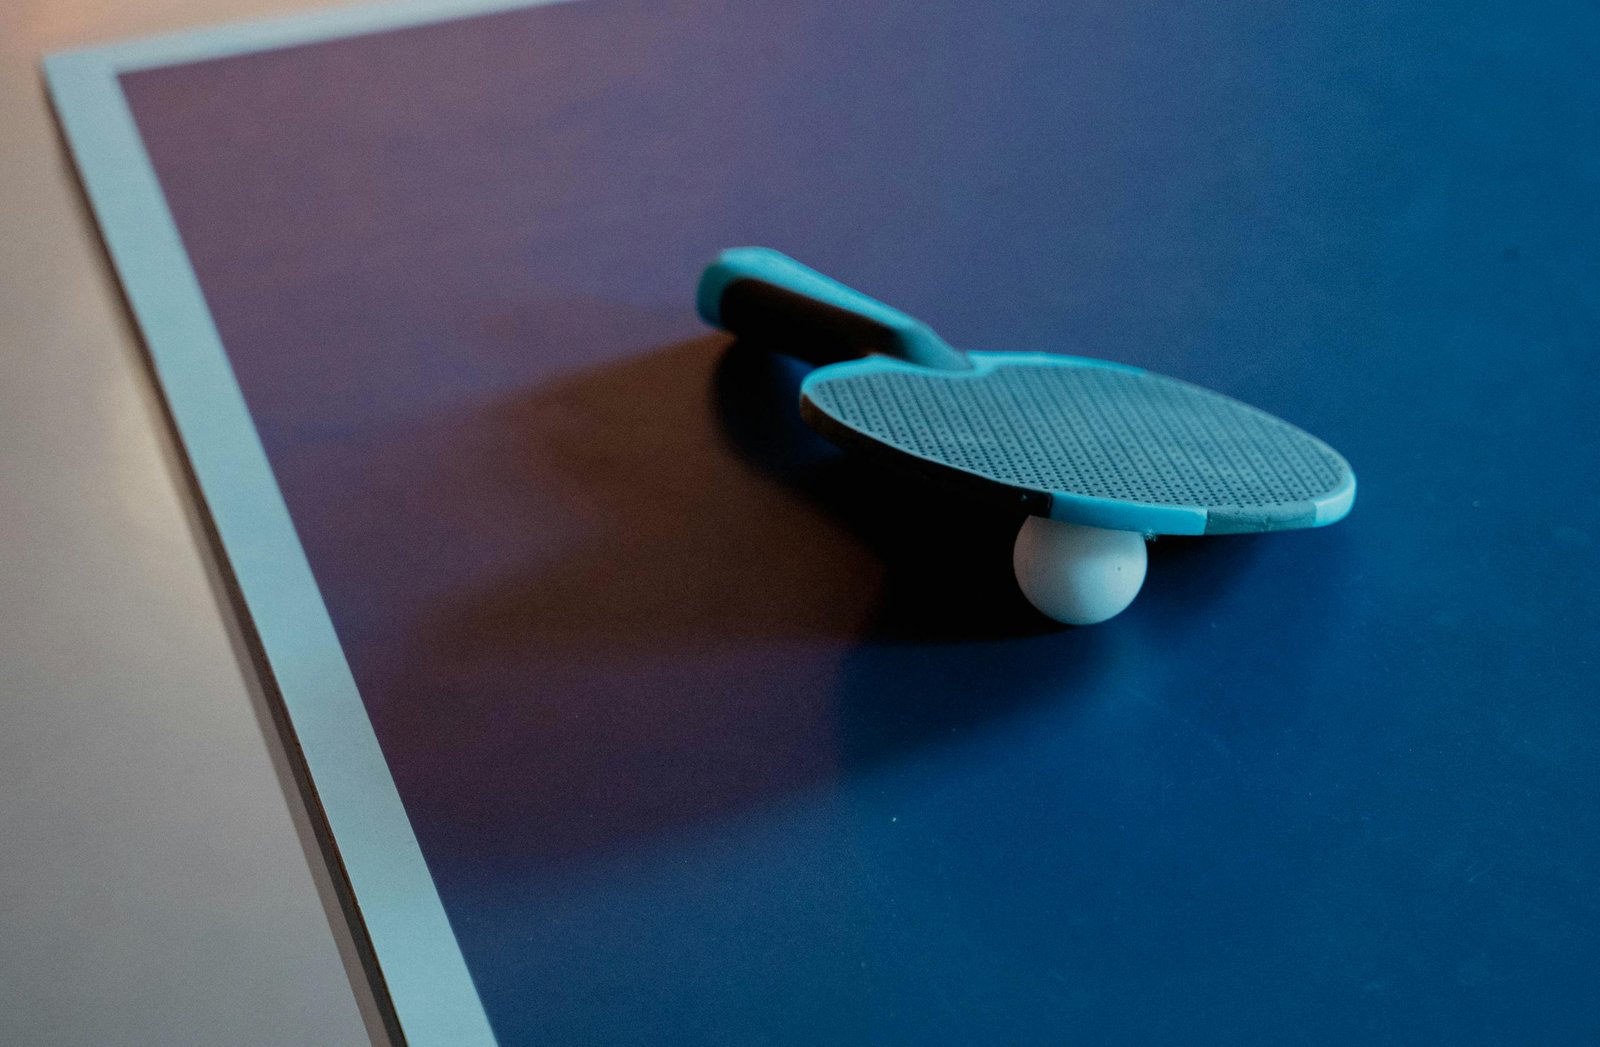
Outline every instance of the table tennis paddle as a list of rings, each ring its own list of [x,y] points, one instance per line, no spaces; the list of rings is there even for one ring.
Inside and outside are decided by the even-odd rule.
[[[1328,525],[1344,517],[1353,505],[1356,478],[1346,460],[1321,440],[1265,412],[1198,386],[1121,364],[1073,356],[1023,352],[964,352],[947,344],[925,324],[770,249],[746,246],[721,252],[700,278],[698,311],[708,323],[818,365],[801,383],[800,413],[811,426],[837,445],[915,470],[968,496],[1026,509],[1031,515],[1018,537],[1013,561],[1023,593],[1046,615],[1073,624],[1092,624],[1120,612],[1135,597],[1145,575],[1145,537],[1269,531]]]

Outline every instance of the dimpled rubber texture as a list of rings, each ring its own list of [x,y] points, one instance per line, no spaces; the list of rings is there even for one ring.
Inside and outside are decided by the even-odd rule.
[[[814,373],[803,390],[807,419],[837,443],[859,445],[863,440],[1022,492],[1042,492],[1068,504],[1067,511],[1044,510],[1048,515],[1071,518],[1072,499],[1194,509],[1204,513],[1204,533],[1275,530],[1333,522],[1320,517],[1317,508],[1353,488],[1354,476],[1345,460],[1320,440],[1260,410],[1189,383],[1125,367],[1069,357],[974,353],[974,371],[938,371],[879,360],[837,366]],[[1154,517],[1139,528],[1156,533],[1198,533],[1202,528],[1166,528]]]

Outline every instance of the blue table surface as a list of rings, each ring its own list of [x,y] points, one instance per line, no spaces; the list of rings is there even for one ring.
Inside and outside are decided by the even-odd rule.
[[[1590,4],[1288,5],[586,1],[124,75],[125,88],[493,1026],[505,1043],[1573,1043],[1600,1040],[1600,714],[1597,710],[1600,318],[1600,12]],[[833,452],[794,416],[797,366],[704,330],[692,314],[694,276],[716,248],[768,243],[927,319],[960,346],[1054,350],[1121,360],[1216,387],[1320,434],[1352,460],[1362,487],[1353,515],[1327,531],[1155,543],[1146,591],[1124,617],[1092,630],[1048,629],[1022,606],[1008,575],[1012,519],[980,513]]]

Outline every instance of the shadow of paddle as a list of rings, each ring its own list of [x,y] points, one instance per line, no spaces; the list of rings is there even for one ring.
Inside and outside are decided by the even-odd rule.
[[[975,504],[914,477],[844,453],[813,432],[800,418],[796,406],[806,365],[744,342],[734,342],[722,356],[714,373],[715,410],[733,452],[772,479],[802,494],[869,549],[884,571],[880,603],[868,631],[874,639],[924,643],[1021,637],[1056,632],[1058,628],[1032,611],[1011,580],[1010,553],[1023,514]]]
[[[1041,702],[1072,701],[1102,668],[1095,632],[1055,629],[1031,612],[1010,582],[1009,543],[1017,521],[930,499],[916,482],[864,466],[811,434],[795,415],[794,374],[786,362],[706,337],[563,378],[407,439],[409,480],[432,493],[418,502],[416,530],[457,535],[463,550],[418,630],[382,672],[381,731],[420,831],[449,850],[523,869],[563,864],[839,780],[881,762],[1012,717]]]

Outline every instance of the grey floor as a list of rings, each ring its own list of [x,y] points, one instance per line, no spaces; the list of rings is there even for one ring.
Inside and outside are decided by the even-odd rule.
[[[37,71],[42,52],[275,13],[310,5],[258,0],[8,0],[0,5],[0,1044],[346,1044],[367,1042],[370,1001],[347,974],[348,936],[328,907],[326,876],[309,847],[305,819],[236,641],[156,397],[59,143]]]

